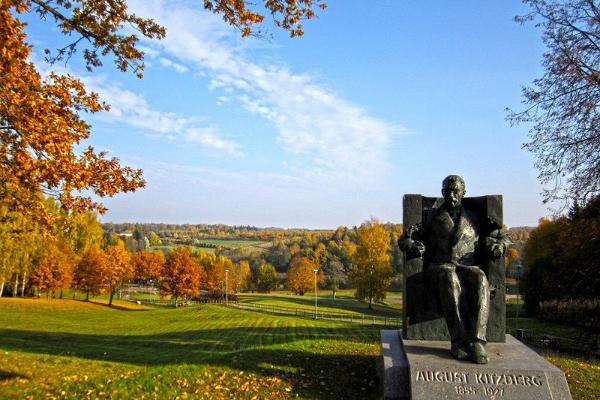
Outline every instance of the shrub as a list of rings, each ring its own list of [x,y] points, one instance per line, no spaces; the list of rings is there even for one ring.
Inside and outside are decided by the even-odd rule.
[[[540,303],[540,311],[539,315],[541,319],[556,322],[574,325],[595,331],[600,331],[600,300],[590,300],[579,299],[575,300],[553,300]]]

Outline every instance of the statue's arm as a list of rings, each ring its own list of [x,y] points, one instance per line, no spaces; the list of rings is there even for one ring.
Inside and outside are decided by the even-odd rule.
[[[423,226],[420,224],[416,224],[411,226],[406,229],[403,236],[399,239],[398,243],[401,250],[406,254],[406,258],[408,259],[421,257],[425,251],[425,246],[422,241],[421,242],[424,233],[423,230]]]
[[[512,243],[505,228],[503,227],[498,229],[493,230],[486,239],[486,246],[489,253],[493,258],[499,258],[504,256],[510,244]]]

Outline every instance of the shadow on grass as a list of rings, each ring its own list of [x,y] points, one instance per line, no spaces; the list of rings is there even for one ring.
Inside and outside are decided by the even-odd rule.
[[[0,369],[0,382],[7,381],[14,379],[30,379],[28,376],[8,371]]]
[[[297,327],[263,328],[254,327],[245,329],[239,328],[212,329],[154,335],[102,335],[28,331],[4,329],[0,330],[1,344],[2,349],[32,353],[67,356],[148,366],[189,365],[199,365],[223,367],[250,372],[265,376],[278,376],[290,382],[294,392],[303,397],[312,398],[374,398],[378,397],[377,356],[358,354],[348,354],[347,349],[362,342],[374,343],[373,338],[347,339],[348,332],[342,328],[301,328]],[[303,341],[297,345],[291,342],[306,339],[328,339],[330,343]],[[336,350],[324,350],[323,345],[346,350],[342,354],[335,354]],[[279,344],[290,344],[282,347],[259,347]]]
[[[373,310],[368,310],[368,303],[364,303],[352,298],[343,296],[336,299],[320,297],[318,299],[318,306],[340,310],[342,313],[350,311],[365,315],[400,318],[402,314],[402,310],[379,304],[373,304]],[[276,297],[271,297],[244,295],[241,299],[240,303],[255,303],[260,305],[269,306],[268,300],[279,300],[283,302],[290,303],[290,305],[278,304],[277,306],[293,308],[293,304],[297,304],[303,306],[302,311],[311,311],[306,307],[314,307],[314,297],[310,296],[294,296],[292,295],[280,298]],[[331,309],[322,312],[334,312]]]
[[[150,309],[152,308],[139,306],[137,305],[129,307],[125,305],[122,305],[114,303],[111,305],[107,303],[100,301],[91,299],[89,300],[81,300],[77,299],[73,301],[78,301],[90,304],[107,307],[110,308],[125,311],[145,311],[152,310]]]

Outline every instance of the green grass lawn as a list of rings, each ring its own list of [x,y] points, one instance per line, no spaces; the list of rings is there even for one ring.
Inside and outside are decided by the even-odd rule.
[[[109,398],[273,398],[376,398],[380,395],[375,365],[379,355],[379,329],[333,322],[278,316],[210,305],[186,308],[150,308],[137,310],[117,309],[100,304],[69,300],[23,299],[1,298],[0,303],[0,398]]]
[[[331,291],[325,290],[319,290],[318,294],[317,303],[319,312],[324,313],[349,314],[360,315],[372,315],[385,317],[402,318],[401,302],[393,301],[389,301],[378,304],[373,303],[373,310],[368,310],[368,303],[360,301],[354,298],[353,291],[339,291],[334,300]],[[291,308],[312,312],[315,305],[314,296],[312,292],[306,294],[302,296],[296,295],[286,291],[279,291],[266,294],[258,293],[251,294],[245,293],[238,294],[238,299],[240,303]]]
[[[231,248],[252,246],[250,247],[260,247],[266,244],[270,244],[271,242],[262,241],[254,240],[242,240],[212,239],[199,239],[196,241],[202,244],[207,244],[226,247]]]
[[[557,354],[549,354],[544,357],[558,367],[565,373],[573,400],[597,400],[600,396],[600,363],[597,361],[593,361]]]
[[[379,329],[365,326],[268,314],[212,305],[174,309],[141,306],[117,300],[114,307],[109,307],[103,297],[90,301],[0,298],[0,399],[47,398],[195,398],[216,399],[220,398],[249,399],[319,398],[326,399],[378,398],[380,394],[376,368],[379,357]],[[600,365],[598,361],[549,352],[544,356],[565,372],[574,400],[596,399],[600,389]],[[280,293],[266,295],[245,295],[243,301],[313,308],[313,296],[303,297]],[[338,312],[362,313],[367,306],[351,298],[351,292],[342,292],[337,299],[318,298],[322,305]],[[575,328],[520,317],[519,325],[558,336],[568,337],[579,334]],[[400,314],[398,304],[379,305],[375,312]],[[514,323],[514,306],[509,304],[507,326]]]

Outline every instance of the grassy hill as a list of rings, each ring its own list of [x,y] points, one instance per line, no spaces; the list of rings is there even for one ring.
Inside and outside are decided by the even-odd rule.
[[[131,310],[110,308],[104,305],[70,300],[2,299],[0,305],[0,398],[101,398],[105,397],[120,398],[241,398],[377,398],[379,385],[376,375],[376,362],[379,352],[379,333],[377,329],[332,322],[277,316],[210,305],[192,308]]]
[[[0,298],[0,399],[47,398],[63,399],[128,398],[270,399],[305,398],[333,399],[376,398],[380,396],[376,367],[379,356],[379,329],[360,325],[241,310],[215,305],[181,308],[154,308],[118,301],[115,307],[108,307],[102,298],[89,303],[77,300]],[[550,352],[546,358],[564,370],[575,400],[596,400],[600,382],[600,366],[598,362]],[[242,302],[311,308],[313,298],[275,294],[271,295],[242,295]],[[365,305],[350,298],[347,293],[342,292],[336,301],[320,297],[323,309],[332,308],[338,312],[363,313]],[[373,315],[398,314],[400,306],[391,299],[390,304],[378,306]],[[522,318],[519,326],[533,326],[534,321]],[[553,326],[545,324],[543,329],[552,332]],[[515,322],[509,317],[510,327]]]

